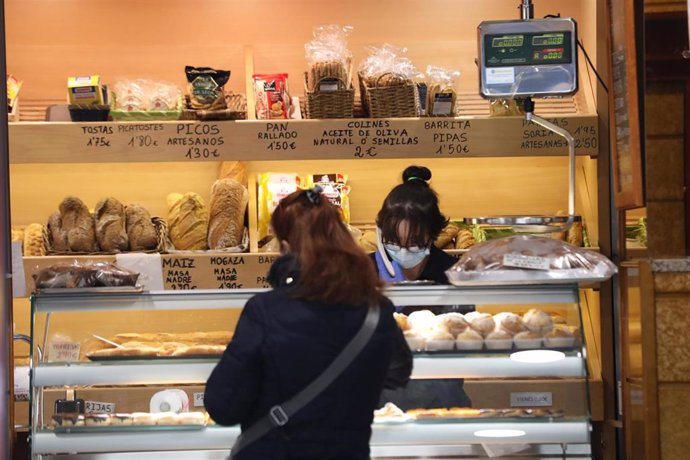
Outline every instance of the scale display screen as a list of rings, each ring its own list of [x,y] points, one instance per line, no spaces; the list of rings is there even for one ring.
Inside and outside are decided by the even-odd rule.
[[[566,31],[564,32],[502,35],[485,35],[485,48],[486,67],[498,67],[508,65],[531,65],[545,63],[557,64],[568,63],[572,62],[571,33]]]
[[[480,24],[478,31],[480,82],[480,93],[487,98],[505,98],[549,96],[574,94],[577,90],[577,32],[574,20],[567,18],[550,18],[524,21],[487,21]]]

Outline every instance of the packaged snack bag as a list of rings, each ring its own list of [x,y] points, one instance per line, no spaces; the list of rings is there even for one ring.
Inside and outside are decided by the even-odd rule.
[[[253,75],[254,81],[254,89],[256,109],[256,117],[259,119],[287,119],[290,107],[290,97],[288,91],[288,75],[284,73],[280,74],[257,74]]]
[[[323,195],[333,204],[341,209],[343,221],[348,225],[350,221],[349,194],[351,189],[348,183],[348,175],[337,173],[329,173],[327,174],[313,174],[308,177],[308,188],[318,184],[323,190]]]
[[[259,242],[260,246],[268,242],[270,234],[270,221],[272,213],[282,198],[299,189],[302,185],[302,180],[297,174],[291,173],[260,173],[258,176],[258,198]]]

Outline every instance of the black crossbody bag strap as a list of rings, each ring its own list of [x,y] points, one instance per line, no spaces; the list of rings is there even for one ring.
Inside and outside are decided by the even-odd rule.
[[[356,358],[370,340],[378,324],[380,315],[380,309],[378,305],[369,308],[364,323],[356,334],[330,365],[325,370],[322,374],[289,400],[279,405],[273,406],[267,415],[259,420],[239,436],[231,450],[229,459],[235,459],[241,450],[267,434],[275,427],[281,427],[288,423],[291,417],[311,402],[329,386]]]

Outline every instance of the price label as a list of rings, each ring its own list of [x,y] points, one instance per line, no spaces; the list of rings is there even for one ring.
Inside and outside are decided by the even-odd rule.
[[[551,392],[518,392],[514,393],[511,393],[511,407],[551,407],[553,404]]]
[[[203,407],[204,405],[204,393],[202,392],[197,392],[193,393],[193,406],[196,407]]]
[[[535,256],[527,256],[519,254],[505,254],[503,258],[503,265],[509,267],[521,268],[535,270],[549,270],[550,260],[547,258]]]
[[[29,396],[29,366],[19,366],[14,368],[14,399],[17,401],[27,401]]]
[[[116,407],[114,403],[107,402],[89,401],[85,401],[85,413],[90,414],[111,414],[115,413],[115,407]]]
[[[80,343],[76,342],[60,341],[53,341],[49,347],[49,357],[51,362],[75,362],[80,360]]]

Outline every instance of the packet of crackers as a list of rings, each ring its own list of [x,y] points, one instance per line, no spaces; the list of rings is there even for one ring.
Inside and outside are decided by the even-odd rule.
[[[279,74],[253,74],[254,89],[257,119],[285,119],[289,118],[290,102],[290,98],[288,90],[288,74],[283,73]]]
[[[312,187],[316,185],[320,186],[323,190],[323,194],[331,203],[339,208],[341,212],[341,216],[344,223],[349,224],[350,220],[350,215],[349,196],[351,189],[348,183],[348,175],[337,173],[329,173],[327,174],[315,174],[308,176],[308,187]]]
[[[258,210],[259,246],[262,246],[268,242],[272,236],[270,225],[271,216],[277,205],[284,197],[297,190],[303,187],[303,180],[297,173],[273,173],[267,172],[258,174]]]

